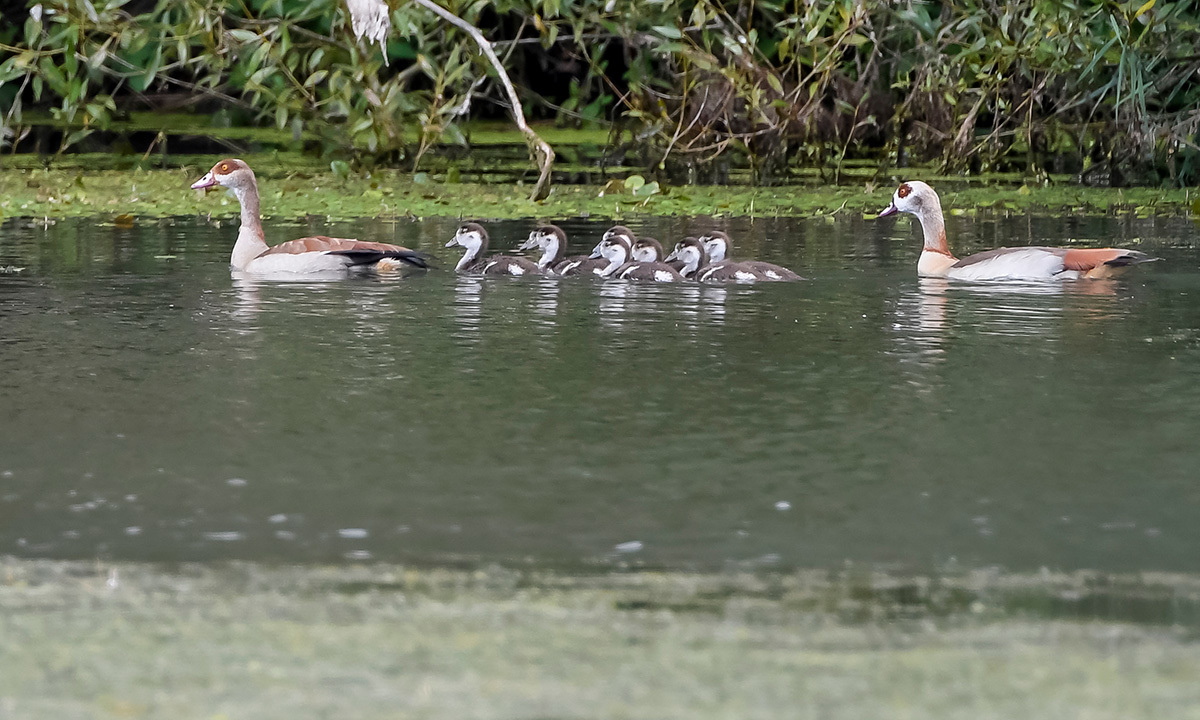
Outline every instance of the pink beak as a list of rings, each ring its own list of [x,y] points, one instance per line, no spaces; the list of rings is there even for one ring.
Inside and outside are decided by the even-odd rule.
[[[899,211],[893,202],[885,209],[878,214],[876,218],[881,218],[889,216],[894,214]]]
[[[190,187],[193,189],[204,189],[212,187],[218,184],[214,174],[210,171],[200,179],[193,183]]]

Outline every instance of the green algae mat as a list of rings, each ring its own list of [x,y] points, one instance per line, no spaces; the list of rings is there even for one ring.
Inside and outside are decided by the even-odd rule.
[[[1007,212],[1036,208],[1057,212],[1088,213],[1129,212],[1139,215],[1197,213],[1200,194],[1194,189],[1123,188],[1119,189],[1081,187],[1064,182],[1038,186],[1007,176],[972,182],[918,171],[884,181],[863,178],[851,185],[829,185],[812,176],[797,184],[769,187],[652,184],[624,173],[606,182],[581,185],[557,184],[546,201],[535,203],[528,199],[529,187],[516,183],[486,181],[486,173],[454,170],[438,175],[384,169],[355,173],[337,163],[322,167],[309,159],[282,155],[246,157],[258,176],[265,217],[327,216],[331,218],[436,216],[494,218],[624,217],[629,215],[804,216],[848,214],[872,216],[888,204],[896,182],[906,179],[925,179],[938,188],[948,213],[973,213],[980,210]],[[221,193],[211,198],[187,187],[221,158],[214,156],[182,156],[171,159],[179,166],[162,169],[97,169],[112,166],[112,158],[76,156],[49,169],[36,168],[27,156],[0,172],[0,217],[132,216],[237,215],[237,202]]]

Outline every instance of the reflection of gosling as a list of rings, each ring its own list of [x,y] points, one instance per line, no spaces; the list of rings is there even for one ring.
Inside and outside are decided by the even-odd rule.
[[[619,279],[646,280],[661,282],[673,282],[682,281],[683,277],[673,268],[665,263],[656,261],[642,262],[631,260],[632,248],[625,235],[616,235],[608,238],[606,232],[606,238],[597,245],[591,257],[602,257],[608,260],[609,264],[600,276]],[[658,243],[653,240],[653,246],[648,243],[639,248],[645,251]]]
[[[730,258],[732,247],[732,241],[728,234],[720,231],[714,231],[705,234],[699,238],[704,244],[710,263],[715,265]],[[782,266],[757,260],[738,261],[744,267],[762,274],[762,279],[770,281],[793,281],[803,279],[798,274]]]
[[[456,272],[467,274],[506,275],[520,276],[542,274],[538,265],[524,257],[500,255],[484,258],[479,257],[486,251],[488,242],[488,233],[480,224],[472,222],[464,224],[458,228],[453,238],[447,243],[446,247],[460,246],[467,249],[455,268]]]

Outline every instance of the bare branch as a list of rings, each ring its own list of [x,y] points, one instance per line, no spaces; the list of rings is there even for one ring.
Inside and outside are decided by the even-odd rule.
[[[503,65],[497,56],[491,44],[476,27],[455,15],[431,0],[411,0],[415,3],[427,9],[461,30],[471,36],[495,71],[507,94],[512,115],[515,123],[524,136],[532,157],[538,165],[540,174],[530,199],[535,201],[542,200],[549,194],[550,174],[555,156],[554,151],[527,123],[516,91]]]

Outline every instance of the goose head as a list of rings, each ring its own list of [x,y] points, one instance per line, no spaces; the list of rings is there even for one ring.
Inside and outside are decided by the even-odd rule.
[[[250,167],[242,160],[229,158],[216,163],[209,172],[191,185],[192,189],[200,190],[220,186],[228,188],[236,192],[257,186],[254,174]]]
[[[891,204],[877,215],[880,218],[889,216],[899,212],[909,213],[920,217],[930,210],[935,209],[940,213],[940,201],[938,196],[931,186],[921,181],[906,181],[899,185],[893,196]]]
[[[640,262],[657,262],[663,259],[664,249],[660,242],[653,238],[649,237],[643,237],[635,240],[632,245],[631,250],[632,260]]]
[[[709,262],[714,263],[721,262],[727,258],[731,249],[732,243],[731,238],[725,232],[719,231],[712,231],[699,237],[700,242],[703,244]]]
[[[665,262],[679,261],[683,264],[679,272],[685,276],[690,276],[707,262],[707,254],[704,243],[696,237],[686,237],[675,245],[673,251],[666,257]]]

